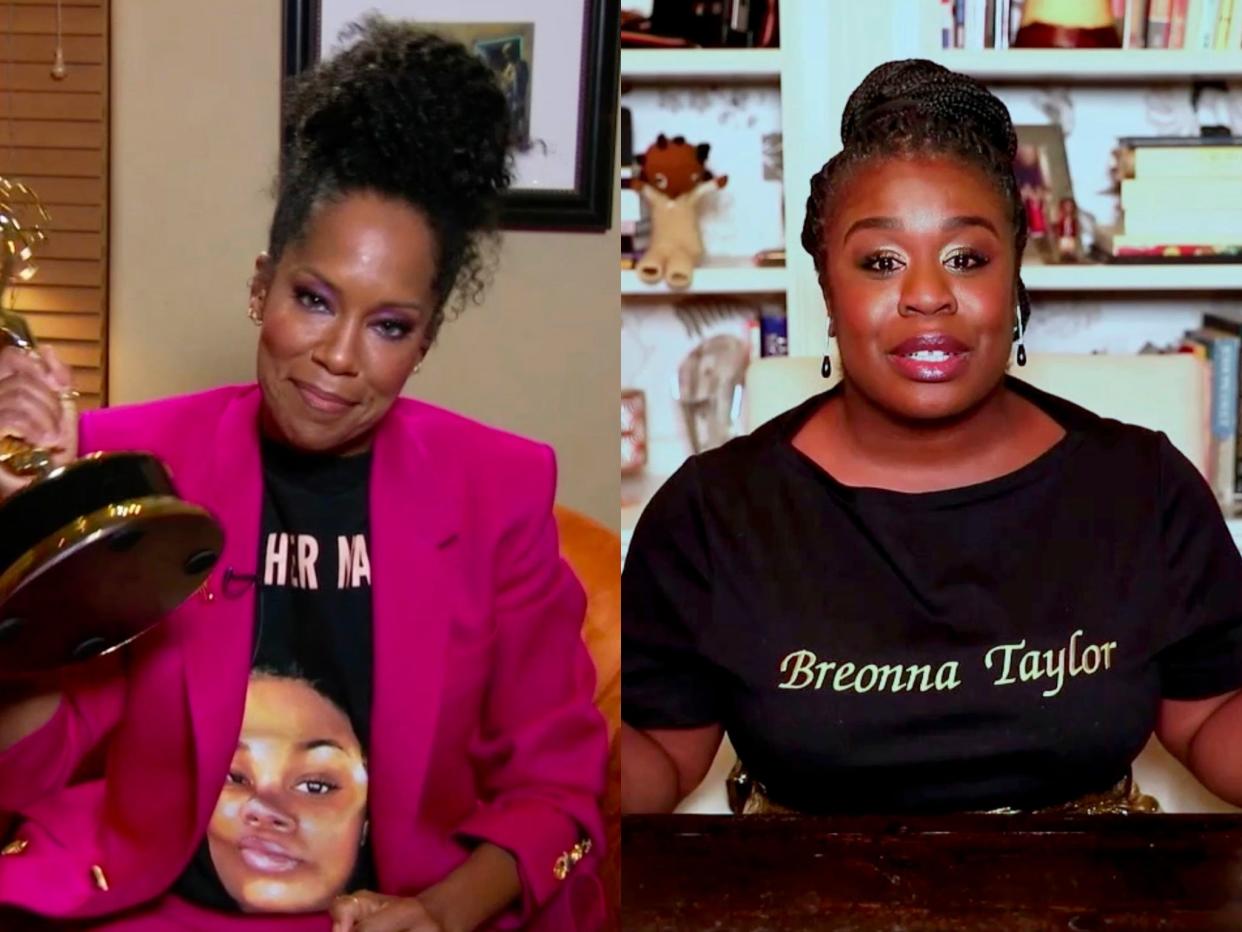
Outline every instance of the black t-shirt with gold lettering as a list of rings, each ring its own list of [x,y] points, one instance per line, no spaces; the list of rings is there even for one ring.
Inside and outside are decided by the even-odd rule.
[[[1120,779],[1150,736],[1161,697],[1192,700],[1242,687],[1242,561],[1207,484],[1163,434],[1111,421],[1010,378],[1009,385],[1065,427],[1066,437],[1033,462],[1007,475],[969,487],[917,494],[844,486],[791,445],[795,433],[829,396],[820,395],[725,446],[691,458],[651,500],[634,532],[623,576],[623,716],[639,728],[677,728],[722,723],[748,770],[778,803],[811,812],[926,812],[1049,805],[1109,787]]]
[[[326,911],[335,895],[374,887],[368,823],[368,757],[373,668],[371,578],[369,551],[369,454],[346,457],[308,455],[266,440],[262,444],[264,491],[259,558],[252,583],[257,589],[252,668],[241,731],[226,781],[199,849],[174,889],[182,897],[220,911],[282,914]],[[245,585],[249,579],[234,579],[228,585]]]

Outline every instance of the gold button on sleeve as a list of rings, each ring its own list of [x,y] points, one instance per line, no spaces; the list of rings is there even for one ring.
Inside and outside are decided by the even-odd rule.
[[[588,837],[579,841],[569,850],[560,855],[554,865],[553,872],[557,880],[565,880],[571,868],[584,858],[592,848],[592,842]]]

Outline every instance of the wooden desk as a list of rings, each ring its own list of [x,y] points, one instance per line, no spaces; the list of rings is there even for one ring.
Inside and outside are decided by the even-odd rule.
[[[1242,815],[1036,816],[864,817],[712,816],[628,816],[623,820],[622,927],[629,932],[711,929],[716,932],[852,930],[1044,932],[1048,930],[1242,930]]]

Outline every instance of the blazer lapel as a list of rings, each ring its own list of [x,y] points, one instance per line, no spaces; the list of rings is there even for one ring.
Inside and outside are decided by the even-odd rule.
[[[200,500],[226,528],[222,555],[202,589],[181,608],[179,621],[190,709],[197,755],[197,809],[201,821],[209,816],[220,794],[241,726],[249,674],[258,581],[250,577],[259,574],[258,553],[262,500],[262,471],[258,439],[259,392],[257,387],[242,394],[227,407],[214,434],[207,458],[210,465]]]
[[[402,863],[409,860],[410,828],[416,824],[439,708],[447,644],[457,591],[451,569],[460,505],[438,471],[421,428],[418,403],[400,401],[376,435],[371,482],[371,545],[374,661],[370,767],[370,797],[373,811],[383,811],[383,819],[372,819],[372,834],[381,889],[391,889],[398,883]]]

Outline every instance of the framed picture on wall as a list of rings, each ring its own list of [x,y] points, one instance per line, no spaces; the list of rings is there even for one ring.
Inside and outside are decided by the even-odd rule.
[[[461,41],[492,68],[509,102],[513,128],[514,182],[502,205],[501,224],[510,229],[603,231],[611,224],[618,69],[619,0],[392,0],[284,0],[284,76],[291,77],[338,50],[343,29],[371,11],[392,19],[409,20]]]

